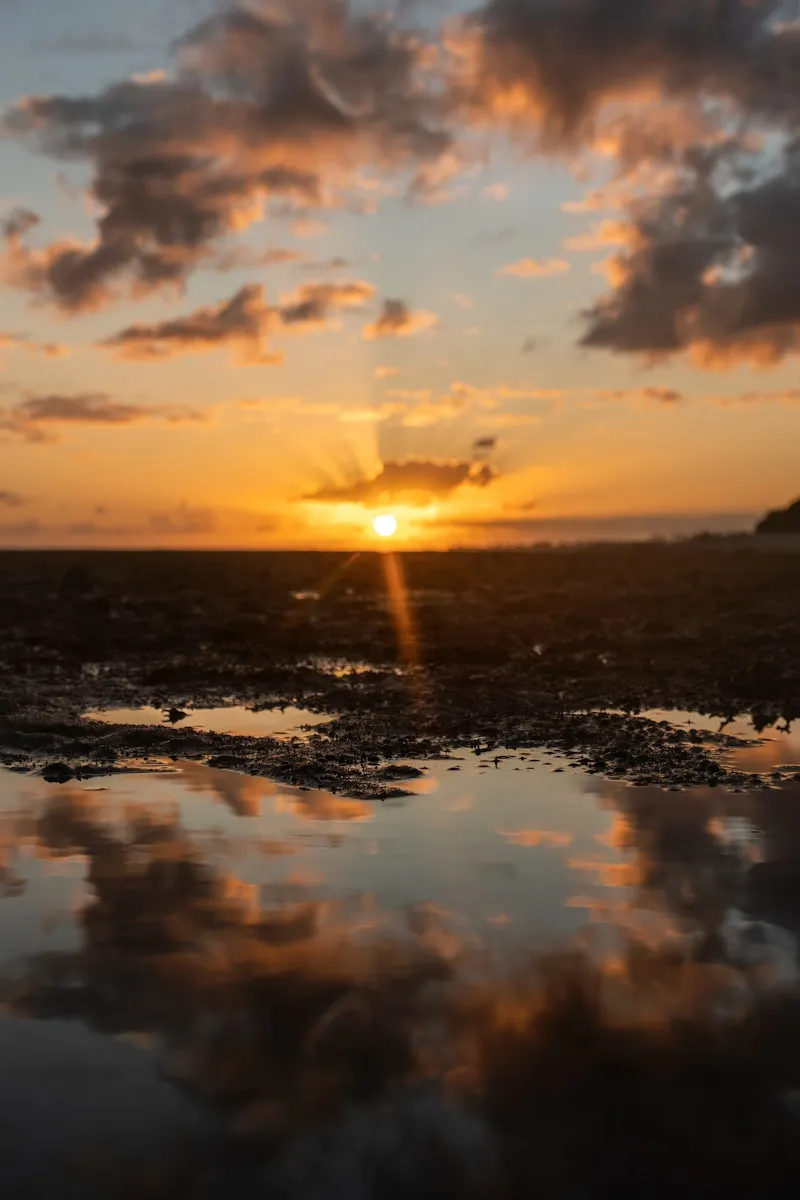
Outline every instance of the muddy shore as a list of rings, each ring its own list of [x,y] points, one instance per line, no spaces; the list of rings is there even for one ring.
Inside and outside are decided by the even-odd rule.
[[[293,783],[380,798],[403,790],[399,762],[445,755],[459,746],[485,756],[539,745],[563,754],[567,763],[642,784],[753,786],[764,780],[729,770],[716,752],[740,743],[725,734],[725,721],[747,713],[758,730],[800,714],[800,559],[797,555],[700,541],[688,544],[388,556],[292,553],[198,553],[4,552],[0,563],[0,762],[15,769],[48,771],[52,778],[123,769],[136,762],[194,758]],[[197,732],[179,720],[154,727],[111,726],[82,718],[87,711],[119,706],[187,710],[228,704],[264,707],[296,705],[319,714],[325,728],[295,741]],[[652,709],[687,709],[720,718],[720,733],[702,736],[635,715]]]

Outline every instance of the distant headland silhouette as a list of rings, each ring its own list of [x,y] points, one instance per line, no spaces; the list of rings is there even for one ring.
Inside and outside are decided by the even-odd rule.
[[[756,527],[756,534],[800,534],[800,497],[786,507],[769,512]]]

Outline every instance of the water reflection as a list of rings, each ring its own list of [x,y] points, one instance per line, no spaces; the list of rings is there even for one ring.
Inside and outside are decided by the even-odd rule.
[[[204,709],[166,710],[145,706],[130,708],[117,708],[87,712],[86,718],[114,725],[145,726],[180,723],[181,728],[188,728],[203,732],[238,736],[288,738],[295,736],[302,737],[309,727],[324,724],[326,718],[310,710],[292,706],[254,710],[239,705]]]
[[[534,1186],[553,1196],[666,1194],[678,1187],[691,1191],[702,1161],[748,1196],[769,1194],[770,1171],[793,1172],[797,1140],[786,1097],[800,1082],[793,995],[799,915],[800,789],[788,787],[737,794],[714,788],[672,793],[540,767],[527,772],[521,755],[484,772],[469,759],[429,765],[424,794],[370,804],[186,763],[172,775],[124,776],[60,787],[6,772],[0,778],[0,840],[6,899],[0,901],[3,996],[10,1024],[49,1018],[60,1037],[121,1039],[157,1094],[158,1073],[258,1152],[249,1165],[263,1194],[286,1196],[523,1196]],[[651,1187],[654,1148],[673,1143],[674,1158],[663,1164],[664,1191]],[[34,1088],[40,1044],[19,1059],[27,1088]],[[91,1127],[76,1122],[69,1149],[93,1145]],[[187,1129],[182,1110],[163,1120],[176,1137]],[[13,1089],[5,1088],[0,1106],[13,1108]]]
[[[749,745],[721,751],[720,756],[730,769],[765,775],[777,771],[782,775],[800,773],[800,730],[776,722],[773,714],[767,714],[758,722],[748,717],[736,717],[722,719],[688,711],[659,709],[645,711],[639,716],[655,721],[665,721],[676,727],[703,733],[721,733],[748,741]]]

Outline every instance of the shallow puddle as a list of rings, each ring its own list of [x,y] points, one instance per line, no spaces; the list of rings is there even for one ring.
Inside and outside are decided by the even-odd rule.
[[[669,945],[705,964],[710,953],[779,985],[797,978],[796,932],[800,922],[800,856],[800,790],[795,785],[733,794],[722,788],[670,792],[587,776],[551,754],[532,752],[482,759],[470,754],[425,765],[411,795],[381,803],[357,800],[185,762],[168,774],[119,775],[56,786],[33,776],[0,771],[0,896],[0,1051],[14,1067],[0,1082],[0,1115],[13,1140],[31,1147],[20,1169],[39,1171],[60,1155],[113,1150],[115,1160],[170,1154],[183,1138],[205,1139],[210,1112],[228,1111],[237,1129],[270,1127],[303,1080],[328,1089],[333,1061],[349,1089],[353,1046],[369,1046],[368,1060],[375,1063],[413,1017],[414,1049],[429,1064],[444,1054],[451,1070],[459,1064],[464,1016],[473,1002],[490,1003],[493,1021],[528,1021],[534,992],[502,990],[515,969],[542,951],[580,949],[604,966],[613,1002],[628,1012],[632,994],[623,977],[626,947],[652,954]],[[674,997],[658,975],[658,1004],[685,1004],[685,980]],[[36,1111],[45,1113],[45,1129],[32,1140]]]
[[[301,737],[308,733],[308,727],[324,724],[326,719],[323,715],[297,707],[274,708],[255,711],[239,705],[206,709],[164,710],[152,707],[118,708],[88,712],[86,718],[111,724],[143,726],[172,724],[179,728],[189,728],[204,732],[240,736],[284,738]]]
[[[0,942],[2,958],[73,942],[91,863],[80,844],[70,854],[52,835],[52,820],[103,831],[104,836],[130,841],[132,820],[169,822],[187,849],[204,858],[209,868],[252,890],[255,904],[260,890],[315,904],[357,900],[374,916],[423,906],[465,944],[484,942],[543,946],[574,935],[584,918],[570,902],[577,889],[599,895],[603,892],[582,868],[588,857],[622,869],[628,852],[607,843],[614,819],[585,778],[550,757],[546,767],[537,755],[501,759],[496,767],[470,757],[427,764],[423,777],[402,782],[412,795],[382,802],[356,800],[313,789],[304,790],[187,761],[167,775],[118,775],[60,786],[6,772],[0,776],[2,826],[9,876],[26,882],[4,902],[7,915],[13,918]]]
[[[678,728],[700,733],[722,734],[752,742],[752,745],[721,750],[718,755],[728,768],[763,775],[778,770],[782,776],[800,772],[800,728],[787,728],[782,725],[774,725],[758,731],[750,718],[743,717],[727,720],[690,711],[653,709],[641,712],[638,716],[657,722],[664,721]]]

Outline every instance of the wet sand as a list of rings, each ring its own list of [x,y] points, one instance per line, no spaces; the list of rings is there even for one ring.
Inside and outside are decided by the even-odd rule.
[[[400,756],[424,758],[456,748],[550,745],[580,754],[583,766],[643,782],[704,785],[720,778],[719,765],[687,730],[668,737],[654,725],[625,716],[650,709],[685,709],[725,719],[749,713],[758,729],[800,713],[800,560],[795,555],[699,543],[433,555],[5,553],[0,559],[0,760],[9,766],[107,768],[134,758],[199,757],[283,779],[376,795],[388,793],[379,768]],[[263,709],[292,706],[334,721],[300,750],[188,729],[184,719],[155,728],[106,730],[82,718],[101,709],[151,707],[164,713],[238,704]]]

